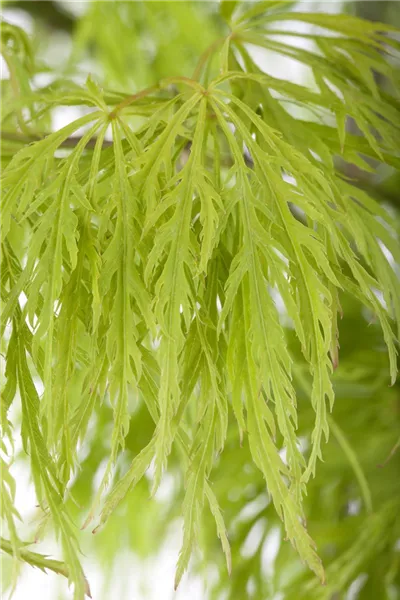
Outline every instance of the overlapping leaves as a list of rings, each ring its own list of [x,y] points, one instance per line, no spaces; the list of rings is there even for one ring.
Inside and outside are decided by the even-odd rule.
[[[384,249],[399,260],[397,232],[389,214],[337,172],[332,156],[341,150],[345,160],[363,161],[360,154],[398,166],[399,101],[379,94],[369,74],[372,68],[395,78],[396,74],[381,54],[383,39],[372,26],[352,21],[350,40],[347,22],[298,13],[295,17],[341,34],[329,48],[320,36],[313,36],[324,56],[271,42],[264,25],[292,17],[292,13],[262,13],[276,3],[261,3],[236,22],[237,28],[222,46],[221,63],[225,72],[204,87],[197,80],[179,80],[180,91],[172,98],[147,94],[126,98],[119,106],[90,81],[79,103],[91,106],[89,114],[23,149],[13,157],[3,176],[2,332],[8,346],[3,430],[7,431],[7,410],[19,391],[22,408],[22,439],[31,459],[32,474],[41,508],[49,511],[61,539],[76,599],[86,591],[74,528],[64,505],[67,483],[78,466],[77,453],[92,414],[103,401],[111,404],[114,418],[107,466],[87,521],[93,517],[125,441],[134,404],[144,401],[155,423],[154,436],[107,498],[100,517],[102,524],[155,459],[154,492],[173,448],[180,450],[187,491],[183,505],[184,537],[176,584],[187,567],[206,503],[211,511],[229,564],[229,546],[218,501],[212,490],[212,468],[225,443],[228,419],[235,417],[242,437],[247,434],[253,460],[264,476],[271,498],[300,557],[323,581],[324,572],[303,520],[302,496],[322,454],[322,442],[329,432],[328,413],[334,402],[331,374],[338,361],[338,318],[342,290],[360,299],[380,321],[387,344],[392,382],[396,375],[396,351],[391,319],[400,321],[399,284]],[[297,337],[313,381],[310,400],[316,416],[308,458],[299,449],[292,358],[288,351],[277,299],[282,301]],[[318,90],[314,91],[264,74],[251,59],[248,44],[262,45],[311,65]],[[55,88],[48,93],[48,105],[79,102],[79,92],[73,84],[69,90]],[[286,110],[287,103],[300,103],[315,111],[322,123],[297,119]],[[345,115],[352,115],[364,136],[345,136]],[[74,148],[63,155],[63,143],[84,128]],[[112,147],[104,148],[106,129],[111,128]],[[39,398],[38,382],[44,385],[43,397]],[[136,128],[132,117],[141,117]]]

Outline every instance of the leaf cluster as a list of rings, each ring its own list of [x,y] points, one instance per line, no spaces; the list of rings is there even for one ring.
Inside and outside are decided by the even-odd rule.
[[[333,371],[338,367],[340,300],[345,295],[359,300],[380,324],[387,350],[391,383],[396,379],[396,343],[400,321],[399,281],[394,265],[400,258],[396,218],[344,174],[336,157],[370,171],[379,163],[399,168],[400,105],[398,98],[377,88],[373,73],[381,73],[396,90],[399,72],[391,63],[399,49],[390,27],[345,16],[292,12],[286,3],[269,1],[249,6],[222,2],[222,13],[229,22],[230,32],[202,53],[192,78],[181,75],[162,79],[154,86],[129,96],[102,88],[89,77],[84,87],[63,78],[39,89],[29,87],[29,44],[19,29],[4,25],[4,46],[10,73],[11,99],[5,109],[5,122],[15,128],[13,142],[23,141],[18,152],[5,151],[2,184],[2,333],[6,367],[1,414],[4,439],[12,439],[9,409],[18,396],[22,408],[21,439],[29,458],[38,501],[60,538],[68,578],[74,585],[74,598],[81,599],[88,590],[80,562],[78,540],[68,507],[69,485],[79,467],[79,449],[86,439],[93,416],[110,407],[113,415],[106,466],[85,524],[93,519],[108,488],[99,516],[102,526],[154,463],[153,495],[158,488],[172,451],[177,452],[186,490],[183,501],[184,535],[176,573],[176,587],[187,567],[205,509],[212,515],[230,569],[231,553],[222,512],[212,482],[214,468],[222,459],[231,422],[248,442],[251,460],[264,478],[273,506],[301,560],[324,582],[325,572],[305,523],[304,499],[330,431],[344,442],[329,415],[334,404]],[[108,489],[137,407],[143,405],[154,423],[153,435],[134,457],[125,474]],[[297,60],[310,70],[314,82],[308,87],[268,75],[254,58],[254,46]],[[309,454],[302,452],[298,430],[298,394],[294,381],[300,355],[311,382],[307,392],[312,418]],[[12,487],[5,450],[3,511],[11,536],[5,551],[39,566],[42,560],[25,550],[16,533]],[[41,132],[55,107],[80,106],[83,116],[44,137]],[[312,24],[311,51],[287,41],[286,21]],[[380,520],[392,522],[393,504],[372,518],[367,540],[380,530]],[[288,329],[295,336],[298,355],[288,346]],[[347,118],[353,118],[359,133],[346,132]]]

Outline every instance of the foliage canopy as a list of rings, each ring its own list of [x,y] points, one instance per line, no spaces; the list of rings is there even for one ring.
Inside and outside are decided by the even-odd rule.
[[[219,537],[230,572],[232,559],[225,521],[236,512],[228,504],[233,469],[262,489],[265,484],[276,516],[303,563],[317,575],[284,585],[286,597],[329,598],[334,591],[346,589],[373,556],[375,543],[392,548],[398,531],[399,486],[391,475],[378,510],[373,510],[371,493],[362,465],[332,411],[336,393],[349,402],[337,412],[351,410],[352,387],[370,376],[369,396],[396,382],[396,345],[400,324],[398,217],[346,172],[346,164],[374,174],[383,164],[392,171],[399,169],[400,121],[398,51],[394,28],[345,15],[299,12],[286,2],[272,1],[253,3],[221,2],[218,35],[201,51],[192,78],[186,72],[175,74],[173,59],[158,66],[159,82],[129,96],[123,57],[114,62],[115,80],[53,76],[49,84],[39,85],[35,76],[44,71],[22,29],[2,22],[2,51],[10,76],[3,84],[1,330],[6,372],[1,404],[2,452],[2,513],[8,531],[0,546],[16,560],[67,575],[77,600],[89,592],[81,564],[74,500],[80,469],[86,467],[81,448],[100,444],[105,465],[86,516],[85,527],[96,518],[100,527],[129,498],[152,464],[151,488],[154,495],[167,468],[185,483],[182,501],[183,542],[177,566],[175,587],[186,570],[195,542],[203,543],[206,562],[212,555],[211,530]],[[325,569],[304,518],[313,519],[313,510],[306,510],[306,493],[315,488],[329,430],[342,449],[368,513],[360,537]],[[64,563],[28,550],[18,533],[11,464],[16,426],[9,414],[17,398],[21,407],[20,433],[42,514],[41,529],[50,522],[60,541]],[[365,371],[360,360],[339,365],[339,334],[341,313],[358,323],[360,337],[371,338],[371,363]],[[260,66],[255,47],[292,59],[307,67],[311,79],[307,86],[271,75]],[[109,28],[107,3],[95,3],[78,27],[72,62],[92,40],[91,20]],[[151,33],[157,11],[197,15],[190,3],[140,4],[137,14]],[[82,116],[50,134],[51,117],[56,107],[79,107]],[[231,592],[243,585],[235,580],[241,538],[234,535]],[[381,409],[367,396],[360,419],[373,420]],[[384,455],[394,443],[386,421],[375,426],[385,442]],[[94,42],[106,65],[113,57],[100,33]],[[311,25],[310,34],[287,30],[286,22]],[[139,412],[146,425],[143,440],[134,425]],[[388,82],[385,91],[377,84],[376,73]],[[364,315],[375,323],[369,335]],[[136,82],[146,79],[139,64]],[[246,583],[257,571],[250,565]]]

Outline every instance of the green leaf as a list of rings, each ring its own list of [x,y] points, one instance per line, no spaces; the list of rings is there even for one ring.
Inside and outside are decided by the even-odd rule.
[[[71,517],[87,513],[86,526],[100,509],[99,527],[114,517],[89,552],[100,552],[104,571],[123,548],[142,553],[152,550],[151,539],[164,540],[167,522],[183,516],[183,541],[176,572],[176,586],[193,558],[195,567],[224,569],[207,590],[211,597],[327,597],[349,594],[363,572],[368,579],[360,594],[391,595],[397,583],[397,455],[377,474],[375,469],[398,439],[395,416],[396,390],[386,385],[396,379],[400,324],[399,237],[396,170],[400,169],[397,49],[392,27],[341,15],[291,11],[291,3],[274,0],[254,3],[221,2],[219,18],[205,6],[178,3],[92,4],[84,16],[77,16],[68,68],[72,81],[45,64],[46,46],[11,25],[2,23],[2,53],[8,69],[2,87],[2,100],[1,413],[1,516],[7,529],[2,549],[12,556],[12,586],[21,561],[66,575],[80,600],[89,592],[80,562],[78,536]],[[27,453],[41,518],[38,534],[54,530],[61,544],[64,563],[30,551],[20,539],[13,466]],[[267,51],[274,61],[282,58],[297,62],[312,77],[295,84],[287,70],[272,78],[253,50]],[[297,554],[279,540],[273,566],[259,559],[284,530]],[[172,501],[168,502],[154,495],[165,471],[173,480]],[[102,79],[80,83],[87,51]],[[68,106],[82,116],[54,132],[55,115],[69,116]],[[262,537],[253,555],[246,551],[253,526]],[[316,550],[316,542],[326,563],[327,586],[319,586],[308,568],[324,582],[324,570]],[[372,514],[350,514],[359,496]],[[21,458],[12,444],[21,438]],[[35,50],[44,46],[40,65]],[[154,461],[154,476],[144,476]],[[223,552],[214,553],[219,536]]]
[[[220,5],[220,12],[223,18],[229,23],[234,12],[238,4],[238,2],[237,1],[227,0],[221,0]]]

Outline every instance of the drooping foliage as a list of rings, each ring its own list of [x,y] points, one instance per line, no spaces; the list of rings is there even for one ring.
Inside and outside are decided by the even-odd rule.
[[[74,523],[70,489],[82,465],[81,448],[106,417],[104,467],[86,514],[85,527],[95,519],[103,526],[153,465],[152,491],[155,495],[165,471],[171,468],[183,478],[183,541],[176,572],[176,587],[187,567],[193,548],[201,536],[204,519],[211,517],[231,571],[231,552],[224,515],[230,483],[224,472],[246,461],[259,494],[266,484],[271,509],[303,562],[318,576],[295,588],[294,597],[328,598],[342,576],[342,589],[353,580],[343,569],[353,554],[371,554],[383,528],[389,537],[399,507],[397,490],[383,507],[372,515],[351,549],[327,567],[328,586],[324,588],[325,570],[305,520],[305,495],[315,487],[330,431],[353,468],[369,512],[372,508],[369,489],[356,455],[335,418],[333,372],[340,378],[339,349],[345,305],[358,301],[382,333],[387,357],[385,385],[395,383],[400,314],[398,219],[345,171],[348,164],[371,173],[383,166],[399,169],[400,121],[398,51],[394,28],[345,16],[295,11],[287,2],[268,1],[249,4],[222,1],[220,9],[227,30],[200,53],[194,73],[174,73],[174,63],[159,65],[162,78],[153,85],[130,95],[88,77],[84,85],[71,75],[40,86],[32,80],[41,69],[22,29],[2,23],[2,47],[10,78],[4,83],[3,136],[1,297],[5,382],[1,404],[2,450],[2,514],[7,524],[9,540],[1,540],[1,548],[18,560],[66,574],[79,600],[89,591],[81,564],[78,534]],[[65,565],[26,549],[18,534],[11,463],[13,437],[19,433],[10,415],[17,399],[21,407],[20,433],[45,523],[51,522],[61,545]],[[268,74],[260,57],[264,50],[293,59],[308,69],[308,86]],[[132,463],[120,471],[129,438],[136,436],[135,415],[140,411],[147,414],[149,434],[131,455]],[[82,116],[51,133],[51,115],[59,107],[79,107]],[[89,40],[89,18],[78,28],[76,55]],[[310,34],[287,30],[286,23],[311,25]],[[120,65],[119,89],[126,85],[124,63]],[[378,88],[376,74],[386,78],[387,90]],[[141,19],[155,10],[140,6]],[[299,434],[305,417],[307,437]],[[107,10],[99,2],[92,11]]]

